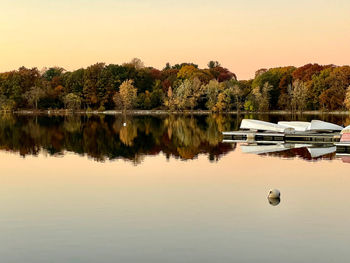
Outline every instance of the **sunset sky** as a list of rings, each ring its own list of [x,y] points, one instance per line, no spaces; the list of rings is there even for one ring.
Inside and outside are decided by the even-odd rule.
[[[146,65],[161,68],[168,62],[172,64],[183,62],[193,62],[204,68],[209,60],[218,60],[221,64],[237,74],[239,79],[247,79],[253,77],[256,69],[290,65],[299,66],[310,62],[342,65],[350,63],[350,0],[296,0],[292,1],[280,0],[218,0],[214,1],[204,0],[84,0],[2,0],[0,22],[0,72],[15,69],[23,65],[27,67],[61,66],[68,70],[72,70],[99,62],[114,63],[118,64],[131,60],[134,56],[142,59]]]

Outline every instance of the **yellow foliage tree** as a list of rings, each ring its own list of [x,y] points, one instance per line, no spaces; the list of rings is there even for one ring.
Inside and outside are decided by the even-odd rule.
[[[195,74],[198,70],[197,68],[192,65],[186,65],[182,66],[177,75],[177,78],[182,79],[191,79]]]
[[[133,84],[133,80],[125,80],[121,85],[119,89],[119,93],[116,93],[113,99],[117,107],[118,106],[117,103],[121,103],[122,106],[124,110],[131,109],[134,105],[136,101],[137,97],[137,90],[134,86]]]
[[[344,102],[345,106],[349,111],[350,109],[350,86],[349,86],[346,91],[345,99]]]

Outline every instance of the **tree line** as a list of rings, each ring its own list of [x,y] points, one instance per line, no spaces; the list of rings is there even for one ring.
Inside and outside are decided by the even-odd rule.
[[[8,111],[23,109],[51,109],[96,110],[100,111],[116,109],[141,109],[145,110],[158,109],[174,111],[197,110],[207,110],[215,112],[222,112],[234,110],[256,111],[287,110],[294,112],[301,112],[307,110],[341,110],[350,109],[350,66],[344,66],[309,64],[297,68],[292,66],[258,70],[252,80],[238,80],[235,74],[215,61],[210,61],[207,68],[202,69],[192,63],[185,63],[173,65],[168,64],[161,70],[151,67],[146,67],[140,59],[135,58],[131,61],[120,65],[99,63],[70,72],[58,67],[49,68],[40,71],[36,68],[29,69],[24,67],[8,72],[0,73],[0,109]]]

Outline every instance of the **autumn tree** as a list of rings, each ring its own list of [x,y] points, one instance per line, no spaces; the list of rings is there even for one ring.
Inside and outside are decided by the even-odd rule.
[[[182,66],[177,75],[177,78],[182,79],[191,79],[198,70],[197,68],[192,65],[185,65],[183,66]]]
[[[237,80],[237,76],[234,73],[230,71],[226,68],[219,66],[209,69],[211,74],[218,82],[222,82],[227,81],[232,79]]]
[[[23,94],[24,98],[27,100],[28,104],[34,106],[36,110],[38,107],[38,102],[45,94],[45,93],[41,87],[35,86],[31,88],[30,89],[30,90]]]
[[[81,105],[81,98],[77,95],[73,93],[68,93],[64,98],[64,104],[67,109],[76,110],[80,109]]]
[[[0,97],[0,109],[6,111],[10,111],[14,109],[15,105],[15,101],[11,100],[12,99],[7,99],[6,96],[2,95]]]
[[[291,97],[291,101],[290,103],[292,111],[298,111],[301,113],[305,110],[307,105],[307,101],[308,91],[306,86],[305,83],[299,80],[295,80],[292,85],[290,91]]]
[[[84,79],[84,69],[79,69],[72,72],[66,72],[63,76],[63,84],[65,91],[66,94],[71,93],[77,94],[78,96],[82,97],[83,93]]]
[[[172,111],[175,110],[177,103],[177,101],[174,94],[171,85],[168,89],[167,95],[164,100],[164,104],[168,109]]]
[[[199,97],[203,94],[202,87],[201,83],[199,79],[196,78],[191,80],[187,79],[181,82],[181,83],[176,89],[174,93],[176,106],[179,110],[189,109],[193,110],[197,105]]]
[[[209,69],[215,68],[216,67],[220,67],[221,66],[219,62],[217,61],[209,61],[207,65]]]
[[[226,85],[225,90],[228,95],[233,98],[233,103],[235,106],[237,111],[240,111],[242,104],[244,93],[243,88],[241,87],[239,82],[235,80],[231,80],[229,81],[228,81],[224,84]]]
[[[350,86],[347,87],[349,88],[347,88],[345,97],[344,104],[347,110],[350,110]]]
[[[265,82],[263,86],[261,87],[258,86],[253,88],[252,91],[250,98],[245,104],[245,108],[248,110],[257,110],[261,112],[265,112],[269,110],[270,108],[270,92],[272,88],[272,84],[271,86],[268,82]]]
[[[280,67],[276,68],[272,68],[266,71],[264,69],[259,72],[257,72],[257,76],[255,78],[252,83],[252,89],[259,87],[261,88],[268,82],[271,87],[270,86],[269,93],[269,109],[277,109],[279,97],[281,94],[281,88],[284,86],[286,89],[289,83],[281,86],[280,85],[281,80],[285,79],[286,81],[286,76],[293,74],[291,73],[296,69],[293,67]]]
[[[48,69],[43,73],[42,78],[43,78],[48,81],[52,81],[55,77],[60,77],[64,71],[64,69],[59,67],[52,67]]]
[[[133,80],[126,80],[121,84],[119,88],[119,92],[115,93],[113,100],[118,107],[117,103],[120,103],[122,107],[124,110],[131,109],[135,104],[137,97],[137,90],[134,86],[133,84]]]
[[[98,98],[98,92],[100,83],[101,84],[100,80],[105,64],[103,63],[98,63],[88,67],[84,72],[84,84],[83,88],[84,100],[86,104],[90,107],[98,106],[97,105],[99,101]]]
[[[145,67],[144,63],[141,59],[137,58],[133,58],[129,63],[126,64],[132,65],[136,69],[138,70],[141,69]]]
[[[222,112],[231,110],[232,104],[232,98],[233,92],[234,94],[233,88],[229,88],[222,91],[218,94],[217,101],[215,107],[215,111]]]
[[[202,88],[206,96],[207,101],[206,106],[209,110],[214,111],[218,111],[217,104],[219,100],[220,104],[219,108],[223,109],[222,108],[222,102],[224,99],[222,94],[219,99],[219,95],[224,89],[224,84],[222,83],[220,83],[216,80],[211,80],[208,84],[203,86]]]
[[[293,79],[303,81],[304,83],[310,81],[314,75],[318,75],[323,69],[330,67],[331,66],[322,66],[318,64],[312,64],[310,63],[296,69],[292,74]]]
[[[338,67],[333,66],[322,70],[318,76],[314,76],[312,80],[312,90],[314,104],[326,110],[336,110],[343,109],[344,105],[345,96],[347,87],[350,85],[350,66],[346,66]]]

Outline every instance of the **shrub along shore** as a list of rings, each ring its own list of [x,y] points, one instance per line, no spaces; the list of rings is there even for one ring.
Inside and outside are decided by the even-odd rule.
[[[167,114],[171,112],[181,112],[196,114],[208,114],[212,112],[220,112],[237,113],[254,112],[283,114],[288,113],[298,113],[317,114],[322,113],[347,114],[350,107],[350,66],[344,66],[309,64],[297,68],[292,66],[256,70],[255,78],[248,80],[238,80],[236,74],[221,65],[216,61],[210,61],[207,68],[202,69],[192,63],[185,63],[173,65],[167,63],[164,68],[160,70],[152,67],[146,67],[140,59],[134,59],[128,63],[120,65],[99,63],[70,72],[58,67],[46,68],[40,71],[36,68],[29,69],[24,67],[8,72],[0,73],[0,110],[22,114],[43,113],[64,113],[68,111],[79,113],[93,113],[116,114],[132,110],[132,114]]]
[[[274,110],[266,112],[260,112],[256,111],[254,112],[242,110],[243,111],[236,111],[214,112],[207,110],[190,110],[180,111],[158,110],[107,110],[103,111],[93,110],[77,110],[65,109],[43,110],[33,110],[29,109],[27,110],[15,110],[11,111],[5,110],[0,110],[0,114],[28,115],[51,115],[55,116],[74,115],[146,115],[144,116],[151,115],[205,115],[217,114],[230,115],[244,115],[253,113],[257,115],[290,115],[294,116],[307,115],[342,115],[346,116],[350,115],[350,111],[303,111],[302,113],[283,110]]]

